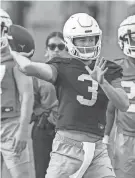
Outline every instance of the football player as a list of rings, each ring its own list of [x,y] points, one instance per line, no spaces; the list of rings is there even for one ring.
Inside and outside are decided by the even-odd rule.
[[[101,44],[102,32],[98,24],[94,18],[84,13],[78,13],[71,16],[66,22],[63,29],[63,34],[68,52],[68,54],[63,54],[64,57],[60,58],[61,57],[54,58],[47,64],[42,64],[31,62],[26,57],[21,56],[17,53],[12,51],[13,57],[20,67],[27,75],[31,75],[51,82],[55,84],[57,88],[59,104],[58,114],[59,116],[56,125],[57,132],[53,144],[50,163],[47,171],[46,178],[69,178],[69,176],[73,178],[79,177],[90,178],[88,177],[97,178],[114,178],[115,176],[108,154],[106,144],[102,144],[102,137],[104,136],[104,132],[106,116],[106,112],[108,101],[109,100],[120,110],[125,111],[128,109],[129,103],[126,93],[121,87],[119,82],[122,75],[122,68],[111,61],[106,61],[102,58],[100,59]]]
[[[112,129],[111,140],[113,137],[113,142],[109,144],[111,144],[111,148],[113,151],[111,157],[112,157],[112,161],[114,165],[116,176],[120,178],[134,178],[135,176],[135,15],[132,16],[130,16],[123,21],[120,25],[119,29],[118,30],[118,42],[123,52],[126,56],[127,57],[115,60],[118,64],[122,66],[123,70],[123,77],[121,83],[122,87],[124,88],[127,93],[130,103],[129,107],[127,111],[128,112],[122,112],[119,110],[115,110],[115,108],[113,105],[109,108],[113,112],[107,116],[109,121],[114,119],[114,114],[116,118],[116,121],[113,130]],[[107,127],[106,130],[108,129]]]
[[[25,75],[19,71],[17,66],[16,66],[12,56],[10,53],[10,48],[19,52],[28,52],[28,49],[33,49],[34,47],[33,40],[30,34],[23,28],[19,26],[13,25],[11,20],[8,14],[2,9],[0,9],[0,16],[1,34],[1,38],[0,40],[1,44],[0,48],[1,52],[1,66],[0,64],[1,69],[1,126],[0,135],[1,139],[0,150],[1,154],[4,159],[3,159],[13,178],[26,178],[30,177],[28,163],[29,165],[29,153],[27,144],[28,134],[28,123],[30,119],[32,113],[33,105],[33,93],[32,78]],[[25,37],[20,40],[20,32]],[[26,45],[26,47],[20,49],[19,45]],[[9,48],[9,41],[11,45]],[[29,44],[33,44],[30,47]]]

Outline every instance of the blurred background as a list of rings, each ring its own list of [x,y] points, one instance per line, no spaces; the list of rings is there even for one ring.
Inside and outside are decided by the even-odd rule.
[[[110,59],[119,58],[123,55],[117,43],[117,32],[119,25],[127,16],[135,14],[135,0],[125,1],[64,1],[60,1],[2,1],[1,5],[3,9],[7,11],[10,15],[14,23],[19,24],[29,29],[33,36],[35,40],[36,46],[36,50],[35,54],[33,58],[34,61],[44,61],[45,45],[45,40],[47,36],[50,32],[58,30],[58,31],[62,31],[63,26],[65,22],[69,17],[71,15],[78,12],[85,12],[94,17],[98,22],[103,32],[102,49],[102,53],[101,55],[105,57]]]
[[[117,31],[120,24],[127,16],[135,14],[135,0],[125,1],[61,1],[11,1],[13,0],[7,1],[2,0],[1,3],[1,7],[8,12],[12,19],[15,24],[21,25],[25,27],[30,31],[34,38],[36,46],[36,50],[34,56],[32,60],[37,61],[43,62],[44,60],[45,46],[45,42],[46,38],[50,32],[57,31],[62,31],[65,22],[72,14],[80,12],[85,12],[94,17],[98,22],[103,32],[102,46],[102,50],[101,55],[107,58],[112,60],[116,58],[121,58],[123,55],[117,43]],[[35,178],[34,171],[33,157],[32,153],[31,140],[29,136],[29,141],[31,157],[32,167],[30,168],[31,172],[31,178]],[[10,176],[7,172],[3,174],[3,178],[10,178]],[[31,128],[30,131],[31,133]]]

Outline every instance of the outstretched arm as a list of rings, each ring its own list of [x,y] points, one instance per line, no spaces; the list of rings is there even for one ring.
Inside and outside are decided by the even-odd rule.
[[[100,85],[101,87],[104,91],[109,99],[113,104],[116,108],[124,112],[126,112],[129,106],[129,101],[128,97],[126,93],[121,87],[120,83],[121,79],[120,78],[116,80],[118,81],[112,81],[112,85],[108,83],[104,78],[104,80],[103,84]]]
[[[110,134],[112,130],[115,118],[115,108],[111,101],[109,101],[108,104],[106,112],[106,123],[105,130],[104,134],[103,143],[108,144],[109,144],[109,140]]]
[[[107,72],[108,68],[105,68],[106,63],[107,62],[103,60],[103,58],[101,59],[97,59],[96,64],[95,62],[95,66],[92,72],[88,66],[86,66],[86,69],[89,73],[92,78],[93,79],[98,82],[98,83],[108,98],[113,104],[116,108],[124,112],[125,110],[126,112],[129,106],[129,102],[128,97],[125,91],[121,88],[121,84],[120,83],[121,79],[119,78],[118,77],[117,81],[118,82],[114,81],[110,84],[104,77],[104,74]]]
[[[106,115],[106,120],[105,135],[111,136],[110,135],[114,122],[115,118],[115,108],[113,104],[111,104],[113,103],[109,101],[107,108]]]
[[[34,62],[30,61],[28,58],[21,55],[20,54],[13,51],[11,51],[11,53],[14,59],[19,66],[20,70],[24,73],[29,76],[34,76],[43,80],[51,82],[55,82],[55,81],[57,77],[57,70],[54,66],[50,66],[49,64]]]

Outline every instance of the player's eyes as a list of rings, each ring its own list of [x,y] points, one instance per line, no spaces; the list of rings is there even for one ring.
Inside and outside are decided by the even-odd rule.
[[[135,41],[135,37],[132,37],[132,40]]]
[[[93,42],[94,40],[95,39],[90,39],[89,42]]]
[[[80,42],[85,42],[87,40],[85,39],[79,39]]]

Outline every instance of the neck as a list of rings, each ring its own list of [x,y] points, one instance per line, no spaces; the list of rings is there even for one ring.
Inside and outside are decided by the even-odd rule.
[[[89,61],[84,61],[85,66],[86,65],[90,65],[92,62],[92,60],[87,60]]]
[[[93,60],[84,60],[77,57],[75,57],[76,59],[80,61],[86,65],[90,65],[91,64]]]

